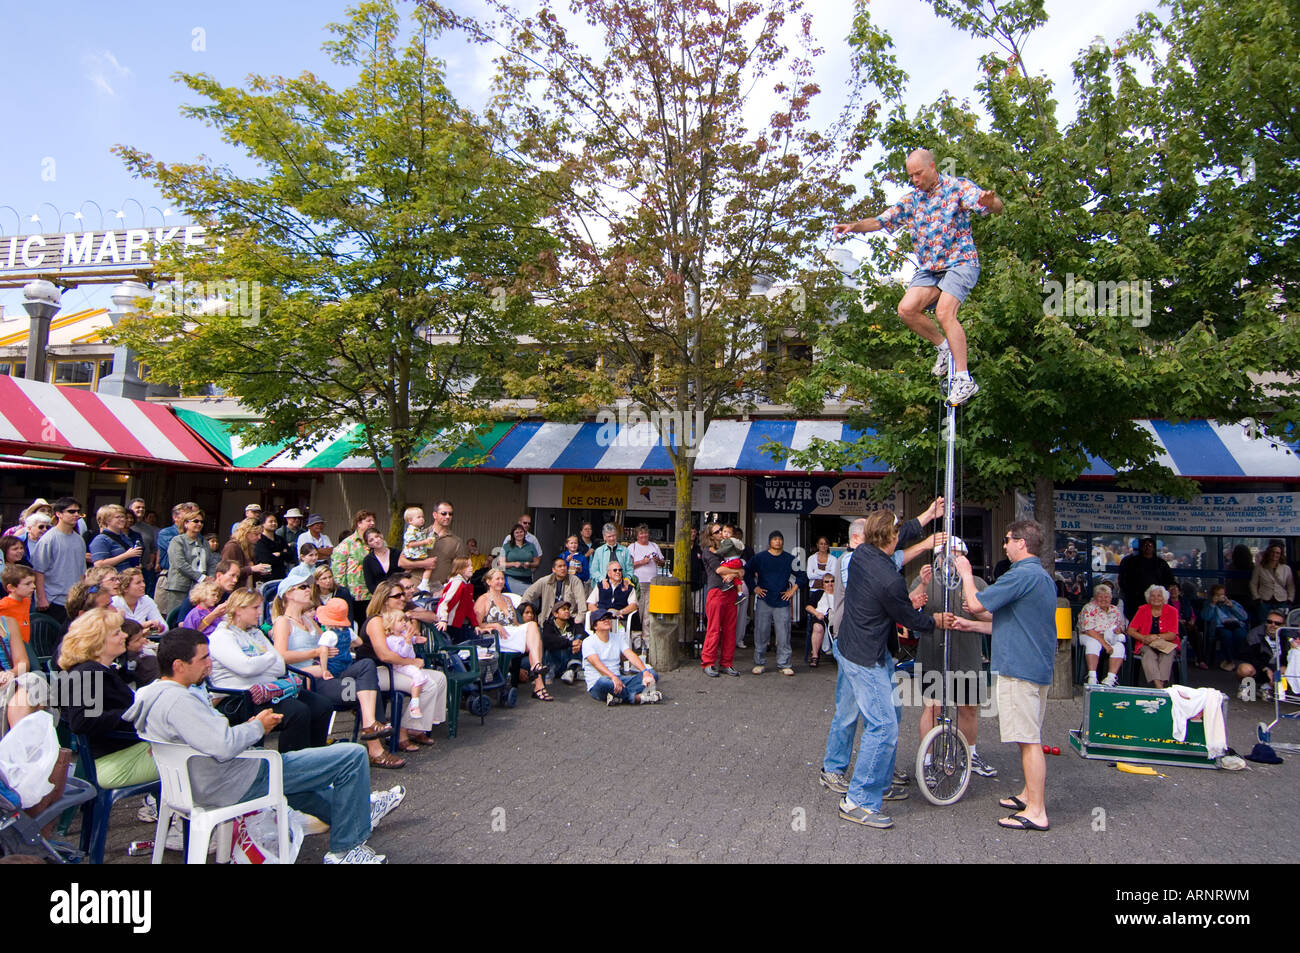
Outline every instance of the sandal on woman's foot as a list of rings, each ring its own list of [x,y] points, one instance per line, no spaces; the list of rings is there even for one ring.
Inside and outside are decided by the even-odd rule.
[[[379,755],[375,756],[370,756],[369,763],[372,767],[391,769],[397,769],[405,767],[406,761],[393,755],[388,752],[383,752]]]
[[[819,663],[819,656],[811,656],[809,662],[809,667],[814,668],[818,667]]]
[[[545,687],[532,691],[532,697],[537,700],[546,702],[553,701],[554,698]]]
[[[528,675],[529,679],[543,678],[548,671],[548,667],[544,664],[540,663],[530,668]]]
[[[398,750],[409,753],[420,751],[420,746],[409,741],[398,743]]]
[[[437,743],[426,733],[410,734],[408,738],[409,742],[419,746],[433,746]]]
[[[362,727],[359,737],[360,741],[369,741],[387,737],[391,735],[392,731],[391,725],[380,721],[376,721],[370,725]]]

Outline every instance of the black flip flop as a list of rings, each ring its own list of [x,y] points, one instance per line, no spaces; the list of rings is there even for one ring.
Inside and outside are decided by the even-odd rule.
[[[1004,829],[1013,830],[1038,831],[1048,831],[1051,825],[1043,826],[1038,825],[1028,818],[1021,814],[1014,814],[998,821],[998,826]],[[1014,823],[1005,823],[1009,821]]]
[[[1016,796],[1008,796],[1008,797],[1000,799],[998,803],[1000,807],[1004,809],[1018,811],[1024,811],[1027,805]]]

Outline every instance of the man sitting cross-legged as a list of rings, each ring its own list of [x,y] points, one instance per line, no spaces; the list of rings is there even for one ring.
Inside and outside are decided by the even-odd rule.
[[[192,629],[172,629],[162,637],[157,654],[163,677],[141,689],[123,717],[134,722],[141,738],[162,743],[186,745],[210,757],[190,759],[189,770],[195,803],[222,807],[265,795],[267,788],[267,767],[261,760],[234,760],[236,755],[259,742],[282,717],[269,709],[234,727],[207,702],[201,685],[212,669],[207,637]],[[379,864],[387,861],[365,843],[375,825],[401,802],[406,790],[400,786],[371,794],[367,750],[359,744],[337,743],[281,754],[284,790],[290,805],[329,824],[330,850],[323,858],[326,864]]]
[[[663,697],[656,687],[656,674],[630,647],[626,635],[612,631],[613,614],[610,610],[598,609],[591,614],[590,625],[594,633],[582,641],[582,652],[585,683],[589,694],[611,706],[624,703],[651,704],[659,702]],[[625,659],[637,670],[625,678],[618,676],[620,659]]]

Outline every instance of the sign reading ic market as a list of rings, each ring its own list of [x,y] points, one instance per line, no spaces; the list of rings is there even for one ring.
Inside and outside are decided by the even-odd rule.
[[[24,235],[0,238],[0,273],[28,271],[47,272],[86,268],[104,268],[116,265],[151,264],[162,257],[166,245],[178,245],[183,249],[206,247],[209,241],[206,227],[197,225],[179,225],[166,227]]]
[[[874,493],[879,484],[879,479],[822,477],[778,477],[755,481],[754,508],[755,512],[863,516],[881,509],[900,512],[901,501],[896,494],[882,501],[874,499]]]

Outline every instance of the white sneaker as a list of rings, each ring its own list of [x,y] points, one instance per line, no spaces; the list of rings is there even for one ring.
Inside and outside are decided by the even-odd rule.
[[[353,848],[343,855],[333,852],[327,852],[323,858],[323,864],[386,864],[386,856],[378,853],[364,843]]]
[[[946,376],[951,358],[951,352],[950,347],[946,339],[941,344],[937,346],[937,356],[931,371],[932,375],[938,377],[942,377]]]
[[[641,693],[641,704],[658,704],[662,699],[662,693],[654,689]]]
[[[965,403],[979,391],[979,387],[968,374],[961,376],[954,376],[952,382],[947,401],[952,406],[959,406]]]
[[[406,792],[402,785],[396,785],[387,790],[371,792],[370,799],[370,818],[372,830],[377,827],[378,823],[399,805],[402,801]]]
[[[321,834],[328,833],[330,826],[318,817],[291,809],[290,814],[291,818],[296,817],[302,824],[305,836],[313,836]]]
[[[573,684],[575,680],[576,674],[574,668],[567,668],[560,676],[560,680],[566,684]]]
[[[183,819],[178,815],[174,815],[171,820],[165,841],[165,849],[171,851],[184,852],[186,848]]]
[[[1118,679],[1116,673],[1109,673],[1103,680],[1101,684],[1107,687],[1116,687]]]
[[[137,813],[137,820],[142,823],[152,823],[156,824],[158,820],[157,801],[153,795],[150,794],[145,796],[142,806]]]
[[[1087,678],[1086,684],[1093,685],[1098,684],[1098,678],[1096,672],[1089,672]]]

